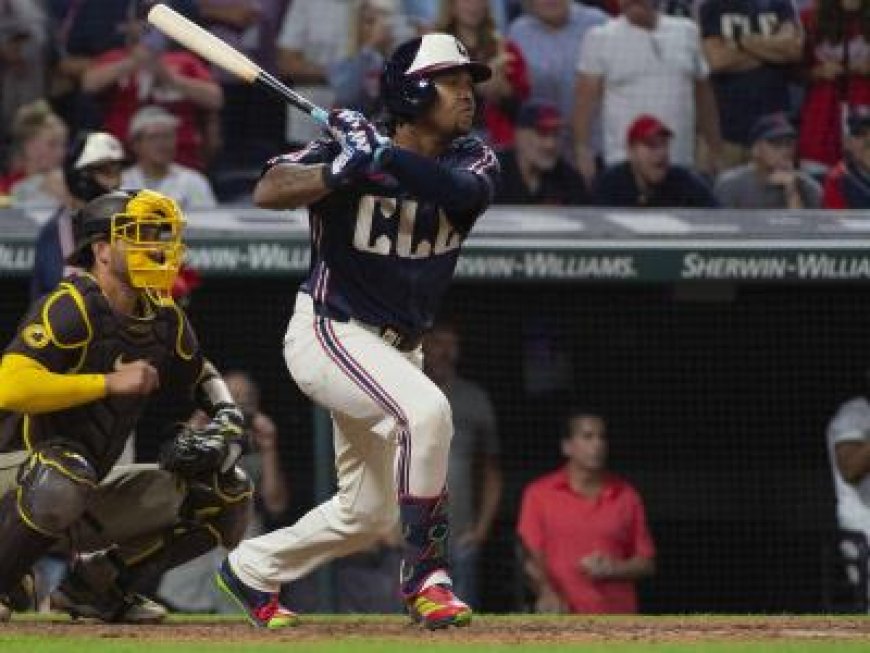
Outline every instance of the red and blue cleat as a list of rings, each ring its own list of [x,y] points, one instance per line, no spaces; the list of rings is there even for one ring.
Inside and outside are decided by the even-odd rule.
[[[278,593],[263,592],[250,587],[241,581],[232,570],[228,559],[225,559],[215,576],[215,581],[218,587],[231,598],[242,610],[251,624],[258,627],[272,629],[278,629],[296,625],[298,621],[298,615],[281,604]]]

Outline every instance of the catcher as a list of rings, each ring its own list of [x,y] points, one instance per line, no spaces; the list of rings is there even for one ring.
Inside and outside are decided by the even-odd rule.
[[[70,572],[51,598],[52,605],[71,614],[108,621],[151,622],[164,618],[165,609],[141,595],[164,571],[200,555],[218,545],[233,547],[243,535],[249,513],[250,481],[234,464],[242,450],[243,417],[216,370],[202,355],[187,316],[174,303],[169,292],[183,258],[183,218],[176,202],[157,192],[144,190],[110,192],[91,201],[72,218],[76,246],[68,261],[84,271],[64,279],[55,290],[33,304],[0,361],[0,422],[0,618],[6,621],[26,596],[27,573],[35,560],[52,549],[75,554]],[[152,394],[159,390],[194,399],[211,419],[200,431],[184,427],[162,448],[160,465],[113,466]]]

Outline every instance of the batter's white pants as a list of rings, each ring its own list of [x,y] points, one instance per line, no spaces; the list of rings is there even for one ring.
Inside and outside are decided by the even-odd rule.
[[[292,526],[243,541],[229,556],[233,570],[243,582],[260,591],[276,592],[281,584],[300,578],[327,561],[367,547],[383,533],[393,528],[398,520],[397,494],[431,498],[440,495],[446,484],[449,445],[453,431],[451,411],[444,393],[422,373],[422,351],[401,353],[364,326],[353,322],[343,323],[315,316],[310,295],[299,293],[284,343],[284,355],[292,377],[307,396],[330,411],[333,421],[338,493],[310,511]]]

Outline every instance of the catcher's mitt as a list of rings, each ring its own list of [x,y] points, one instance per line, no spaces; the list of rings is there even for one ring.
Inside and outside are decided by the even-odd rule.
[[[175,436],[161,447],[159,457],[159,464],[161,468],[186,477],[196,477],[221,471],[224,464],[230,453],[229,443],[225,437],[208,426],[203,429],[196,429],[184,424],[178,424]]]

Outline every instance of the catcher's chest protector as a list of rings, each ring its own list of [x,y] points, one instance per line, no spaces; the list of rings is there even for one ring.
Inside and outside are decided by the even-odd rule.
[[[83,299],[92,334],[85,349],[83,359],[76,372],[81,373],[112,373],[122,364],[144,359],[157,369],[162,385],[167,385],[171,372],[170,367],[180,340],[180,314],[175,308],[151,306],[152,314],[145,320],[120,315],[112,310],[98,285],[90,278],[82,276],[71,280]],[[59,439],[73,443],[73,448],[87,456],[95,466],[100,478],[104,477],[123,450],[128,437],[142,413],[149,398],[136,396],[130,397],[111,396],[79,407],[30,417],[28,426],[30,443],[34,446],[41,441]]]

